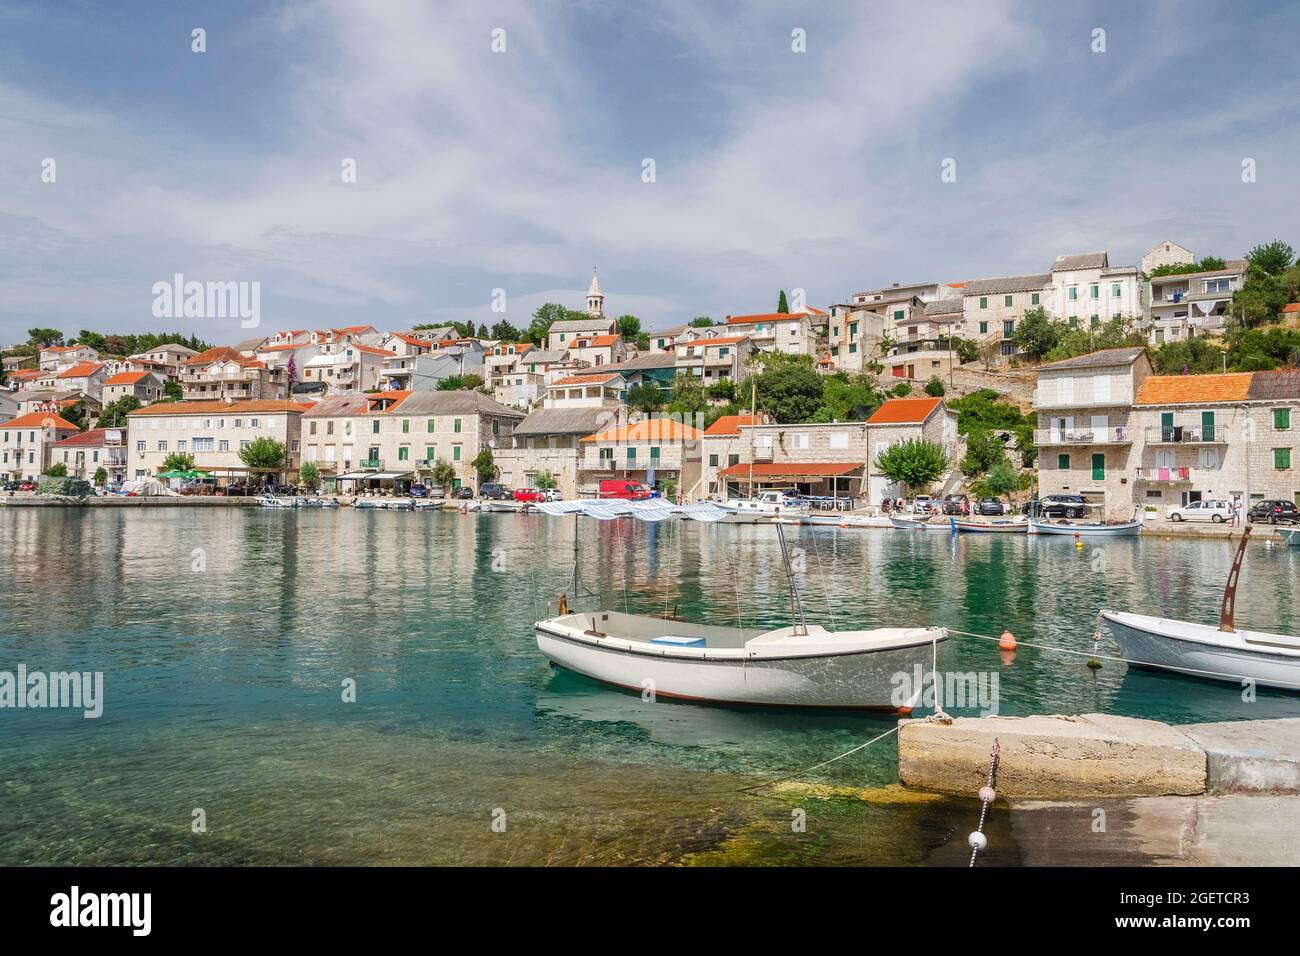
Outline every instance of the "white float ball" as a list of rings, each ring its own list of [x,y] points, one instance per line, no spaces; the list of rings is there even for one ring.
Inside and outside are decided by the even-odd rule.
[[[973,831],[968,838],[968,843],[973,849],[982,850],[986,848],[988,843],[987,837],[981,831]]]

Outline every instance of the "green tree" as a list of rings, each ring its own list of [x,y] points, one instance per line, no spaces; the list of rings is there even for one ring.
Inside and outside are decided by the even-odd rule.
[[[1022,353],[1034,361],[1039,361],[1058,344],[1064,327],[1050,318],[1043,306],[1026,310],[1010,337]]]
[[[438,458],[436,461],[432,470],[432,479],[435,485],[445,489],[451,486],[454,482],[456,475],[454,466],[444,458]]]
[[[170,402],[180,401],[183,397],[183,391],[180,383],[169,378],[164,384],[163,391],[163,400]]]
[[[869,417],[884,400],[884,396],[876,386],[874,378],[866,373],[852,376],[842,370],[823,378],[821,405],[809,420],[815,422],[850,421],[862,421]]]
[[[644,332],[640,332],[635,339],[635,343],[639,352],[646,352],[650,350],[650,338],[648,334]]]
[[[105,468],[101,466],[96,469],[93,476],[94,485],[103,487],[107,482],[108,478],[108,474]]]
[[[548,471],[542,471],[536,475],[533,483],[536,488],[543,491],[555,489],[557,483],[552,474]]]
[[[789,313],[789,308],[787,298],[785,291],[780,290],[777,311],[779,313]]]
[[[715,324],[714,323],[710,316],[698,316],[690,321],[690,326],[698,328],[711,327]]]
[[[728,403],[735,402],[737,395],[736,382],[730,378],[720,378],[706,388],[709,399]]]
[[[284,470],[289,464],[289,455],[284,444],[267,436],[262,436],[252,440],[249,444],[239,450],[238,457],[250,471],[259,471],[262,475],[262,481],[266,482],[273,473]]]
[[[1252,263],[1243,286],[1234,292],[1230,314],[1240,319],[1248,328],[1276,320],[1288,300],[1287,291],[1280,276]]]
[[[59,462],[52,465],[44,471],[44,475],[48,477],[66,477],[68,473],[68,469],[64,463]]]
[[[968,435],[966,454],[960,465],[962,472],[968,476],[975,476],[988,472],[997,465],[1007,461],[1005,444],[997,432],[990,430],[982,430]]]
[[[1151,353],[1151,359],[1155,370],[1158,374],[1169,375],[1188,373],[1197,374],[1211,373],[1221,371],[1225,350],[1216,343],[1203,337],[1196,337],[1182,341],[1165,343]]]
[[[1002,461],[992,467],[986,476],[971,483],[970,488],[971,492],[978,497],[998,497],[1009,494],[1014,502],[1015,493],[1024,487],[1024,479],[1008,461]]]
[[[664,397],[662,391],[654,384],[650,382],[640,382],[626,391],[626,403],[629,408],[651,414],[656,412],[664,407]]]
[[[50,328],[33,328],[28,331],[29,338],[28,342],[32,347],[41,348],[64,345],[63,335],[59,330]]]
[[[771,352],[763,352],[750,359],[751,366],[759,370],[752,376],[756,384],[758,406],[776,421],[784,424],[810,421],[823,404],[824,380],[814,369],[811,356]],[[747,381],[741,384],[742,394],[749,390]]]
[[[302,485],[309,489],[314,489],[318,486],[320,479],[320,473],[316,464],[311,461],[304,461],[300,467],[299,472],[299,480]]]
[[[1295,251],[1290,245],[1281,240],[1276,239],[1266,244],[1257,246],[1245,255],[1252,268],[1260,270],[1270,276],[1276,277],[1287,271],[1295,260]]]
[[[926,384],[924,389],[927,395],[934,397],[943,397],[946,393],[945,385],[938,375],[932,375]]]
[[[910,492],[923,492],[948,469],[948,461],[941,445],[921,439],[912,439],[894,444],[876,456],[876,469],[892,481],[902,485]]]
[[[495,464],[492,451],[485,448],[472,460],[471,464],[479,479],[480,483],[494,481],[499,474],[499,469]]]
[[[673,379],[671,386],[671,398],[666,409],[670,414],[689,415],[705,412],[709,405],[706,388],[701,377],[688,372],[677,372]]]
[[[494,324],[492,328],[490,337],[497,340],[508,342],[517,343],[523,340],[524,334],[519,330],[507,321],[501,320]]]
[[[1129,317],[1108,320],[1095,327],[1077,328],[1062,326],[1058,343],[1043,357],[1049,361],[1057,361],[1106,349],[1130,346],[1141,346],[1146,344],[1146,336],[1138,327],[1136,320]]]
[[[111,428],[125,428],[128,424],[128,416],[130,412],[141,407],[139,400],[134,395],[125,395],[104,407],[98,421],[98,427]]]
[[[177,471],[189,471],[194,469],[194,457],[188,453],[174,452],[167,455],[163,461],[159,469],[160,472]]]
[[[622,315],[616,321],[616,327],[622,338],[626,340],[635,341],[641,332],[641,322],[638,317],[631,315]]]
[[[545,303],[534,312],[532,320],[526,333],[526,340],[539,345],[544,343],[551,325],[558,321],[586,320],[590,318],[586,313],[570,310],[561,305],[554,303]]]
[[[462,375],[452,375],[439,381],[436,386],[436,390],[448,391],[473,390],[481,388],[484,384],[483,379],[476,374],[469,373]]]

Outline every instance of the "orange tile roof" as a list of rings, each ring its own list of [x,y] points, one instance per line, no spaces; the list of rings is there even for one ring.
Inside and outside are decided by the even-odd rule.
[[[296,402],[282,399],[266,400],[246,399],[229,403],[219,400],[204,400],[173,402],[162,402],[134,410],[129,413],[130,417],[141,416],[178,415],[209,413],[288,412],[302,412],[311,408],[313,403]]]
[[[1151,376],[1143,382],[1134,401],[1135,405],[1200,404],[1241,401],[1247,400],[1252,376],[1252,372],[1217,374]]]
[[[74,351],[83,347],[88,348],[80,343],[67,346],[47,346],[43,351],[62,352],[67,352]]]
[[[761,417],[747,414],[722,415],[706,428],[704,435],[708,437],[727,436],[734,436],[739,435],[739,427],[761,423]]]
[[[82,361],[71,366],[59,374],[58,378],[73,378],[84,377],[92,374],[103,367],[104,363],[93,361]]]
[[[868,420],[868,424],[919,424],[924,422],[941,403],[942,399],[935,397],[891,398],[884,402]]]
[[[96,428],[65,438],[53,443],[53,447],[79,447],[103,445],[106,439],[105,434],[110,429],[102,428]],[[125,429],[112,429],[120,432]]]
[[[306,347],[310,347],[310,343],[290,343],[284,344],[268,345],[255,350],[261,352],[268,351],[295,351]]]
[[[354,343],[352,347],[359,351],[370,354],[380,355],[386,357],[395,357],[397,353],[392,351],[376,347],[358,343]]]
[[[770,313],[766,314],[759,314],[727,317],[727,325],[760,323],[765,322],[772,322],[792,319],[796,320],[800,318],[800,314],[780,313]]]
[[[244,357],[239,352],[227,346],[218,346],[206,350],[183,360],[182,364],[191,365],[209,364],[221,360],[233,359],[238,360]]]
[[[699,345],[707,347],[712,346],[718,346],[736,344],[747,340],[749,335],[737,335],[735,336],[730,336],[711,338],[702,338],[687,342],[678,342],[677,346],[687,347]]]
[[[58,415],[47,412],[30,412],[3,423],[0,427],[9,428],[37,428],[52,427],[60,431],[66,430],[79,431],[79,427]]]
[[[1287,313],[1296,312],[1300,312],[1300,302],[1286,304],[1282,310],[1282,311]]]
[[[8,373],[8,378],[29,379],[38,378],[45,374],[49,374],[37,369],[20,369]]]
[[[129,371],[127,372],[122,372],[112,376],[104,381],[103,385],[124,385],[137,383],[151,373],[144,371]]]
[[[393,333],[392,337],[397,339],[409,345],[421,347],[432,347],[433,344],[431,340],[425,340],[420,338],[399,333]]]
[[[582,438],[581,442],[608,442],[631,443],[649,441],[661,441],[672,442],[686,440],[698,440],[701,434],[698,430],[671,419],[656,418],[642,420],[626,426],[622,426]]]

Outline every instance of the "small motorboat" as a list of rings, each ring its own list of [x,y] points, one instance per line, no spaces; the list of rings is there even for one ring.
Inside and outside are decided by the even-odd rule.
[[[1300,527],[1282,528],[1276,528],[1276,533],[1289,547],[1300,547]]]
[[[1142,529],[1142,521],[1136,518],[1126,521],[1113,523],[1091,522],[1056,522],[1030,517],[1028,521],[1027,534],[1032,535],[1047,535],[1091,537],[1123,537],[1140,535]]]
[[[361,510],[389,510],[410,511],[415,509],[411,499],[368,498],[359,498],[354,501],[352,507]]]
[[[1099,612],[1100,619],[1106,622],[1125,660],[1134,666],[1164,670],[1241,685],[1245,681],[1272,688],[1300,691],[1300,637],[1241,629],[1235,627],[1235,604],[1237,584],[1251,530],[1248,524],[1243,531],[1222,597],[1218,627],[1197,623],[1105,609]]]
[[[778,517],[794,519],[796,523],[809,515],[808,508],[791,502],[778,490],[765,490],[750,498],[730,498],[716,506],[727,514],[720,519],[723,523],[766,523]]]
[[[1262,686],[1300,691],[1300,637],[1239,629],[1225,631],[1210,625],[1102,609],[1101,618],[1106,621],[1123,657],[1135,665],[1237,683],[1247,678]]]
[[[953,530],[964,533],[1026,533],[1028,526],[1028,519],[1023,516],[1008,518],[995,518],[991,520],[952,517],[951,522]]]
[[[642,692],[648,689],[665,697],[717,703],[896,710],[894,675],[930,666],[934,645],[948,636],[941,627],[893,627],[852,631],[828,631],[818,625],[796,626],[764,631],[683,622],[672,619],[601,610],[591,613],[567,613],[535,624],[537,648],[557,665],[611,685]]]
[[[932,521],[925,516],[919,515],[903,515],[891,514],[888,519],[893,527],[905,530],[920,531],[934,531],[948,533],[955,533],[950,520],[942,518]]]
[[[340,507],[339,503],[336,499],[330,498],[304,496],[296,499],[297,507],[316,508],[323,508]]]
[[[259,505],[263,507],[284,508],[293,508],[297,507],[297,499],[290,497],[279,497],[266,493],[259,498]]]
[[[912,705],[899,700],[897,675],[913,673],[935,662],[938,644],[948,637],[944,627],[924,626],[832,631],[805,622],[796,580],[790,563],[783,523],[772,522],[786,567],[793,625],[769,630],[687,622],[668,616],[639,615],[608,609],[571,613],[566,593],[556,597],[556,615],[533,625],[538,650],[554,664],[608,684],[643,693],[710,703],[895,710]],[[578,578],[578,515],[574,514],[574,562],[570,586],[575,596],[583,593]]]
[[[422,498],[424,499],[411,499],[413,510],[418,511],[434,511],[439,510],[445,505],[442,500]]]

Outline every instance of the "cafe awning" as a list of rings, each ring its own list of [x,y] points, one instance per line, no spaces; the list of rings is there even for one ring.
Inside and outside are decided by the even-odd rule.
[[[778,480],[813,482],[842,477],[861,477],[864,464],[855,462],[786,462],[782,463],[740,463],[719,471],[719,476],[740,483],[749,483],[751,473],[754,482],[767,482]]]

